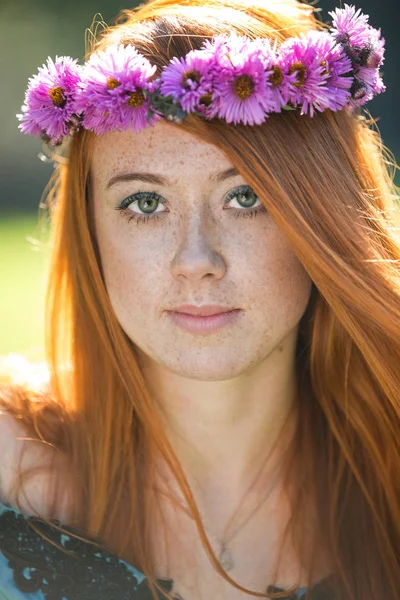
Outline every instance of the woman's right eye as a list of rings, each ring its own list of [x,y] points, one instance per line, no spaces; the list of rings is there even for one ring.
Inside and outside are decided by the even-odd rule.
[[[124,199],[116,208],[124,216],[128,217],[128,223],[133,219],[138,222],[145,222],[152,219],[159,219],[159,214],[155,211],[160,205],[166,202],[160,195],[154,192],[144,192],[140,191]],[[133,205],[137,205],[141,212],[136,212],[129,207]],[[167,212],[169,211],[162,210],[161,212]]]

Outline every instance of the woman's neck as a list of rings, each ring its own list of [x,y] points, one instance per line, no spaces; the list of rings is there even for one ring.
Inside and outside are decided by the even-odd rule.
[[[272,465],[284,448],[286,439],[290,439],[296,425],[296,387],[294,349],[294,338],[283,342],[262,363],[258,363],[253,369],[231,379],[219,381],[207,381],[185,378],[149,361],[148,357],[142,357],[142,368],[168,438],[189,479],[209,496],[240,496],[249,485],[263,464]],[[264,482],[259,480],[261,490]]]

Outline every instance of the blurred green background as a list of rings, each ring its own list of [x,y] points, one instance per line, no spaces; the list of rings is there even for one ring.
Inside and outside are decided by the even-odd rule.
[[[52,171],[52,165],[39,160],[38,155],[42,150],[41,141],[19,133],[15,116],[20,110],[28,80],[46,60],[48,56],[70,55],[81,60],[85,52],[85,29],[91,26],[97,12],[109,25],[123,8],[133,8],[135,1],[128,4],[119,0],[93,0],[61,2],[50,0],[0,0],[0,72],[1,90],[0,181],[0,356],[11,352],[22,353],[32,360],[40,360],[43,356],[44,296],[48,255],[46,248],[46,234],[39,228],[38,209],[41,196]],[[396,75],[396,62],[400,49],[397,25],[400,15],[399,0],[364,0],[355,6],[370,15],[370,25],[381,28],[386,41],[386,58],[382,70],[387,91],[367,106],[373,118],[378,118],[378,125],[385,145],[400,159],[399,121],[397,111],[400,94],[400,83]],[[321,8],[323,21],[330,21],[328,12],[341,5],[341,1],[321,0],[309,2]],[[395,182],[400,185],[398,175]]]
[[[27,357],[32,360],[41,359],[43,355],[42,341],[44,320],[43,309],[48,252],[38,244],[46,237],[40,232],[36,214],[32,211],[21,212],[3,211],[0,222],[0,255],[1,259],[0,276],[2,293],[0,303],[0,356],[10,352],[24,352]]]

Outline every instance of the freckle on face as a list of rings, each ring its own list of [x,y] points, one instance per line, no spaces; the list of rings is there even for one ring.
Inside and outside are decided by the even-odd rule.
[[[227,210],[222,209],[224,198],[234,188],[248,183],[239,175],[218,183],[212,181],[212,174],[234,167],[228,158],[217,148],[168,123],[161,122],[136,134],[130,131],[112,133],[96,138],[91,169],[93,193],[95,228],[107,290],[117,319],[125,332],[146,359],[176,373],[197,379],[214,380],[237,376],[255,366],[281,345],[282,341],[295,330],[307,306],[311,291],[312,282],[288,243],[266,211],[252,218],[236,218]],[[225,305],[243,309],[243,318],[207,336],[191,334],[172,324],[165,310],[184,303]],[[157,220],[144,223],[127,222],[114,207],[124,199],[140,191],[155,192],[166,200],[169,210]],[[106,191],[107,182],[117,175],[129,172],[148,172],[168,178],[170,185],[161,186],[140,182],[124,182]]]

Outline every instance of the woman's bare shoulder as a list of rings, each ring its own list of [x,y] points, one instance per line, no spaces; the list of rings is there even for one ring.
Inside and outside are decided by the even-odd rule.
[[[13,497],[13,488],[16,478],[16,469],[22,449],[22,439],[28,435],[26,429],[23,425],[13,414],[8,413],[6,407],[0,408],[0,502],[10,502]],[[3,385],[0,394],[0,401],[5,392]],[[12,395],[12,389],[6,390],[8,398]]]
[[[70,486],[66,483],[69,478],[65,457],[50,446],[32,437],[31,433],[23,422],[14,415],[3,409],[0,412],[0,502],[9,504],[28,514],[36,513],[49,518],[57,518],[63,522],[68,521],[70,496],[69,492]],[[55,510],[51,501],[55,488],[60,491]],[[19,487],[19,477],[21,473],[23,484]],[[30,471],[29,475],[24,477]]]
[[[30,513],[37,512],[48,517],[52,516],[49,502],[56,476],[65,471],[65,457],[52,443],[57,434],[57,421],[59,412],[48,391],[46,378],[32,380],[32,372],[22,376],[17,368],[13,373],[0,359],[0,502],[16,506],[17,498],[22,510]],[[31,470],[32,474],[23,479],[24,485],[19,487],[19,475]],[[48,432],[49,439],[40,439],[38,429],[42,432]],[[57,516],[63,520],[64,510],[60,505],[60,512]],[[62,419],[58,419],[61,427]]]

